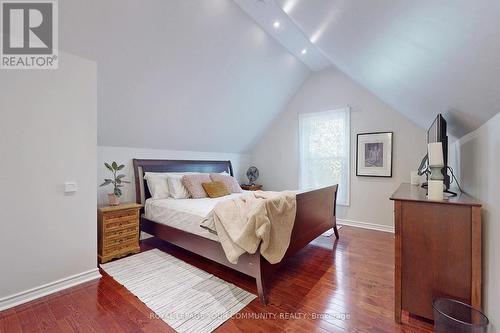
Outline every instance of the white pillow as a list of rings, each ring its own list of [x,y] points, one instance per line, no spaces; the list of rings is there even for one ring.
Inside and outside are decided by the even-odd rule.
[[[143,179],[146,179],[148,188],[152,199],[156,200],[157,199],[165,199],[169,197],[169,193],[168,186],[167,177],[166,173],[146,173]]]
[[[189,173],[170,173],[167,178],[168,182],[168,187],[169,195],[174,198],[177,199],[185,199],[190,198],[190,195],[187,189],[183,184],[182,181],[182,177],[186,174],[194,174],[191,172]]]
[[[171,173],[165,172],[145,172],[145,174],[143,178],[147,180],[150,177],[161,177],[165,178]]]

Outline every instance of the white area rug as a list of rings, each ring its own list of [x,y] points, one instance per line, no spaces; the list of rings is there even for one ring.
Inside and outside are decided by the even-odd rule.
[[[201,270],[157,249],[145,252],[100,266],[118,282],[123,285],[151,309],[160,318],[178,332],[211,332],[251,302],[256,296]]]

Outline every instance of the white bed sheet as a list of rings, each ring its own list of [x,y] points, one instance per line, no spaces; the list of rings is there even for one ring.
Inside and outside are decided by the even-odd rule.
[[[165,199],[147,199],[145,203],[145,217],[149,220],[207,238],[215,241],[219,241],[216,235],[199,226],[204,220],[213,218],[212,212],[216,204],[220,202],[236,198],[249,192],[244,190],[243,193],[233,193],[230,195],[218,198],[186,199],[175,199],[171,198]]]

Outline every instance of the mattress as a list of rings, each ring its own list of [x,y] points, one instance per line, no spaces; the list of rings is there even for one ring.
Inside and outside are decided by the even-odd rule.
[[[171,198],[165,199],[147,199],[145,203],[145,212],[144,217],[152,221],[191,233],[215,241],[219,241],[216,235],[201,227],[200,224],[207,219],[213,219],[212,213],[217,203],[236,198],[249,192],[244,190],[243,193],[234,193],[230,195],[218,198],[186,199],[175,199]]]

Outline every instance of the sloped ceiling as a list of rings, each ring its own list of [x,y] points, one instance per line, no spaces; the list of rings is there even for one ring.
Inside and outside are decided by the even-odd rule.
[[[319,71],[331,67],[333,63],[324,55],[320,49],[315,46],[303,32],[281,8],[277,3],[272,0],[233,0],[236,4],[259,24],[265,31],[282,45],[313,71]]]
[[[98,65],[98,145],[156,148],[163,149],[231,152],[247,152],[282,110],[310,72],[307,67],[266,33],[231,0],[84,0],[59,0],[59,22],[60,48],[96,61]]]
[[[424,128],[428,127],[437,113],[443,113],[448,120],[450,133],[458,138],[476,128],[500,111],[500,1],[494,0],[385,0],[377,1],[355,0],[275,0],[280,7],[332,62],[336,66],[386,102]]]

